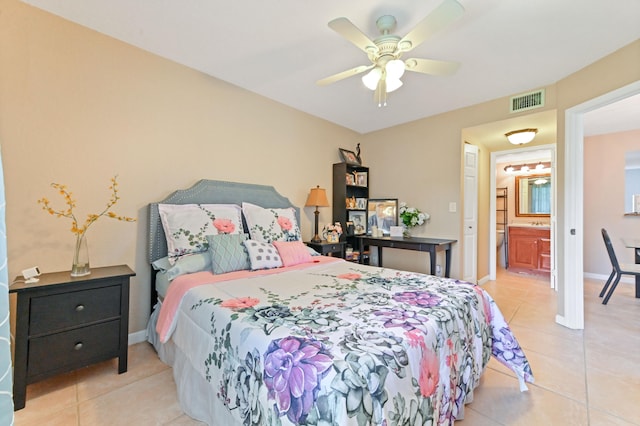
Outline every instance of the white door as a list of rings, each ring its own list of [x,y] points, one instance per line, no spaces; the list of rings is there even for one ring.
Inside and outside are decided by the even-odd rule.
[[[478,169],[478,146],[464,143],[464,178],[463,189],[464,195],[463,218],[463,274],[462,279],[473,283],[477,283],[477,224],[478,202],[478,181],[477,177]]]

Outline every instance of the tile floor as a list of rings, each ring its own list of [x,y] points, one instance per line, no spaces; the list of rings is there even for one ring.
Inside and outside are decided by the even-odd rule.
[[[548,281],[499,270],[498,279],[483,286],[494,297],[528,357],[536,380],[528,392],[519,393],[518,382],[510,371],[494,360],[490,362],[472,403],[466,406],[465,419],[455,424],[479,426],[520,425],[640,425],[640,300],[634,299],[632,284],[621,284],[607,306],[602,305],[597,297],[603,282],[595,280],[585,280],[585,331],[570,330],[555,323],[556,294],[548,288]],[[159,361],[150,345],[142,343],[130,346],[128,373],[115,375],[116,361],[110,361],[28,386],[26,408],[15,413],[16,426],[69,425],[96,426],[103,425],[203,425],[182,413],[178,403],[171,369]]]

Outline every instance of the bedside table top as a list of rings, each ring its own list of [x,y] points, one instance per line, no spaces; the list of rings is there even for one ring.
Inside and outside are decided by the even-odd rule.
[[[23,281],[16,282],[16,280],[25,280],[22,276],[17,276],[14,280],[14,284],[10,285],[9,293],[27,291],[51,285],[77,283],[86,282],[106,278],[111,278],[123,276],[134,276],[137,274],[126,265],[119,265],[114,266],[91,268],[91,274],[80,277],[71,277],[71,271],[64,271],[40,274],[39,281],[35,283],[27,284]]]

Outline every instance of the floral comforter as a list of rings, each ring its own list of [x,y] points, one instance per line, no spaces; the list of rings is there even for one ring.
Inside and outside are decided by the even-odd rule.
[[[528,361],[493,300],[478,286],[455,280],[340,261],[282,273],[199,286],[187,292],[180,306],[176,335],[185,323],[194,323],[211,337],[209,342],[194,342],[193,348],[183,349],[212,388],[212,398],[217,398],[241,425],[411,425],[450,424],[462,415],[465,402],[469,400],[491,355],[515,371],[524,390],[524,381],[532,382],[533,378]],[[186,345],[199,339],[183,339],[177,345]]]

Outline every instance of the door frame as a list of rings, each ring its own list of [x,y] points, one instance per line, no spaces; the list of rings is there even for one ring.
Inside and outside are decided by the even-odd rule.
[[[550,284],[551,288],[557,288],[557,261],[556,238],[555,233],[557,221],[557,209],[556,211],[557,201],[556,144],[545,144],[500,151],[491,152],[490,165],[490,209],[489,250],[489,280],[496,280],[497,267],[496,238],[497,227],[496,222],[497,219],[496,214],[497,203],[496,198],[496,157],[503,154],[542,150],[549,150],[551,153],[551,165],[552,193],[550,223],[551,247],[551,267]]]
[[[583,257],[583,201],[584,136],[583,115],[588,112],[640,93],[640,80],[565,110],[565,147],[564,170],[565,183],[564,188],[564,222],[562,227],[563,263],[562,280],[564,284],[562,297],[558,298],[558,313],[556,317],[556,322],[569,328],[576,329],[584,329],[584,280]]]

